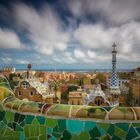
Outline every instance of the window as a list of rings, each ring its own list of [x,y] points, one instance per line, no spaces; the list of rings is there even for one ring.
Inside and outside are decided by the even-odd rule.
[[[103,103],[101,99],[100,103],[102,106]]]
[[[97,106],[97,101],[95,99],[95,103]]]
[[[30,94],[30,96],[33,96],[33,91],[31,91]]]
[[[18,93],[18,96],[21,96],[22,94],[20,90]]]
[[[78,105],[80,105],[80,101],[78,99]]]
[[[97,100],[97,103],[99,107],[100,105],[100,100]]]
[[[23,83],[23,88],[26,89],[29,87],[29,84],[26,82]]]
[[[72,99],[72,105],[74,105],[74,101]]]

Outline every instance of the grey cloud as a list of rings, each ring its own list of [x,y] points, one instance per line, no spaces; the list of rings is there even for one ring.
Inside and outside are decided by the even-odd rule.
[[[140,1],[138,0],[86,0],[86,3],[85,0],[70,0],[68,4],[67,2],[67,5],[72,14],[77,18],[82,18],[88,15],[92,16],[96,14],[96,19],[100,19],[100,21],[105,21],[109,23],[110,24],[114,24],[118,25],[126,23],[132,20],[140,20]]]
[[[43,10],[38,11],[32,7],[23,4],[19,4],[15,6],[15,17],[18,24],[20,26],[29,32],[28,36],[31,42],[33,42],[35,47],[33,48],[38,52],[44,54],[51,55],[56,50],[62,51],[66,49],[67,48],[67,44],[69,40],[69,34],[65,31],[63,30],[62,26],[62,21],[61,21],[56,13],[50,6],[46,5],[41,9]]]
[[[20,40],[20,39],[17,34],[13,31],[12,30],[4,29],[0,28],[0,48],[11,49],[21,49],[25,47]]]

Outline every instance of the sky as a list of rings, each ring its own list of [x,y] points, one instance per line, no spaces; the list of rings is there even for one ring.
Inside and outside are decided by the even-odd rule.
[[[32,64],[34,68],[41,69],[111,69],[111,57],[112,45],[115,41],[117,45],[117,65],[118,69],[132,69],[140,66],[140,0],[0,0],[0,67],[7,66],[14,66],[18,68],[25,68],[28,63]]]

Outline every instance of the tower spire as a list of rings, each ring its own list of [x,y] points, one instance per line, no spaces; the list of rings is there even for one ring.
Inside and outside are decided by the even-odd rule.
[[[110,90],[110,94],[112,94],[116,95],[120,94],[119,84],[119,80],[117,74],[116,67],[117,57],[116,58],[117,54],[116,48],[117,46],[114,42],[112,46],[113,47],[112,54],[112,75],[110,81],[110,86],[109,84],[110,88],[109,86]]]

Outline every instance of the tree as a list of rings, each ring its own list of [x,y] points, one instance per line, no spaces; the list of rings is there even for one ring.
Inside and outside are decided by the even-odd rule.
[[[78,87],[79,86],[71,85],[68,87],[68,91],[70,92],[71,91],[77,91]]]
[[[51,87],[52,87],[55,93],[55,99],[57,99],[57,92],[61,84],[62,83],[58,80],[54,80],[52,83]]]
[[[74,85],[70,85],[66,91],[61,95],[61,98],[64,99],[68,100],[69,92],[73,91],[77,91],[78,87]]]
[[[129,79],[130,77],[130,73],[128,72],[119,72],[118,74],[120,79]]]
[[[68,100],[69,92],[67,89],[66,92],[65,90],[61,96],[62,99]]]
[[[19,82],[17,81],[9,80],[9,82],[12,90],[13,89],[14,91],[15,86],[17,86]]]
[[[19,81],[13,79],[14,77],[18,77],[18,75],[14,73],[11,73],[9,76],[9,80],[8,78],[10,85],[12,89],[16,88],[14,87],[18,85]]]
[[[105,78],[104,74],[100,73],[98,73],[96,77],[96,79],[99,79],[100,83],[102,83],[106,84],[106,76]]]
[[[130,107],[131,106],[135,106],[136,104],[135,105],[135,100],[133,92],[131,87],[130,86],[128,94],[126,94],[125,99],[126,105]]]

